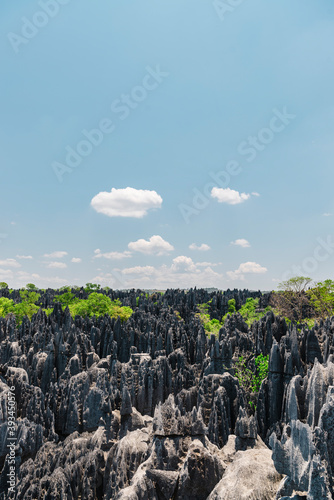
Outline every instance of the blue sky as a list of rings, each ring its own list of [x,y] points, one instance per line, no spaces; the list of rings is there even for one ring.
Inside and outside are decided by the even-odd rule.
[[[91,281],[117,288],[156,288],[201,286],[227,288],[273,289],[282,280],[300,273],[316,280],[332,277],[334,255],[333,142],[334,122],[333,82],[334,72],[334,4],[329,0],[304,0],[272,2],[260,0],[233,2],[196,2],[188,0],[112,2],[80,0],[20,0],[0,4],[0,50],[2,62],[0,152],[1,171],[0,278],[14,288],[32,282],[40,286],[80,285]]]

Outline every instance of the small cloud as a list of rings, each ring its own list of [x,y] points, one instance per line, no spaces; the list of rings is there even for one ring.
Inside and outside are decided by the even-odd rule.
[[[267,273],[268,269],[255,262],[246,262],[241,264],[237,270],[233,271],[228,271],[227,273],[228,277],[232,280],[240,280],[244,281],[245,277],[244,278],[244,274],[262,274]]]
[[[210,250],[210,246],[204,243],[203,243],[199,246],[198,247],[195,243],[191,243],[193,244],[189,245],[189,249],[193,250],[202,251],[206,251]]]
[[[62,269],[67,268],[67,265],[65,263],[61,262],[58,262],[54,261],[49,263],[48,263],[46,267],[49,268],[55,268]]]
[[[14,225],[18,224],[17,223],[13,221],[9,224]]]
[[[191,258],[186,256],[179,256],[173,259],[171,269],[174,271],[187,271],[196,272],[197,269],[195,264]]]
[[[49,258],[62,258],[68,255],[68,252],[64,251],[56,251],[49,254],[44,254],[44,257]]]
[[[0,266],[4,266],[8,267],[17,268],[21,267],[21,264],[16,261],[17,260],[10,258],[6,258],[8,259],[0,260]]]
[[[82,261],[82,259],[80,258],[73,257],[71,260],[72,263],[81,263]]]
[[[249,194],[244,193],[240,193],[237,191],[227,188],[226,189],[214,187],[211,191],[211,197],[217,199],[219,203],[224,203],[232,205],[240,204],[249,199],[251,195]]]
[[[323,213],[322,216],[327,217],[329,217],[333,215],[330,213]]]
[[[207,262],[203,261],[205,262],[196,262],[195,266],[196,265],[198,267],[215,267],[221,265],[221,262],[215,263]]]
[[[138,274],[151,275],[155,273],[155,268],[151,266],[137,266],[130,268],[126,268],[121,271],[121,273],[127,275],[134,274]]]
[[[257,192],[252,192],[251,194],[254,196],[258,197],[261,195]]]
[[[112,188],[111,192],[99,192],[91,201],[91,205],[98,213],[102,213],[110,217],[126,217],[141,218],[147,215],[148,210],[160,208],[162,204],[162,197],[155,191],[135,189],[135,188],[128,187],[124,189],[120,189]]]
[[[231,245],[239,246],[245,248],[249,247],[251,246],[248,240],[242,238],[240,239],[236,239],[236,240],[231,242]]]
[[[114,260],[121,260],[125,258],[130,258],[132,255],[132,253],[128,251],[121,252],[117,252],[101,253],[101,251],[99,249],[94,251],[95,255],[94,258],[104,258]]]
[[[167,254],[175,249],[169,242],[165,241],[162,237],[158,235],[154,235],[148,240],[140,239],[134,242],[130,242],[127,247],[131,250],[149,255],[154,255],[154,254],[159,256]]]
[[[0,277],[1,281],[3,279],[13,278],[13,271],[10,269],[1,269],[0,267]]]
[[[29,255],[25,256],[27,255],[16,255],[16,258],[19,259],[28,259],[26,260],[30,259],[33,259],[33,257]]]

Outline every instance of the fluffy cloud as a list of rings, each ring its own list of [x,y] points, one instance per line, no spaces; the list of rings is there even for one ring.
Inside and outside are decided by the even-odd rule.
[[[130,268],[126,268],[121,271],[124,275],[138,274],[151,275],[155,273],[155,268],[151,266],[137,266]]]
[[[49,254],[44,254],[44,257],[47,258],[62,258],[68,255],[69,254],[65,251],[56,251]]]
[[[156,191],[140,190],[128,187],[124,189],[120,189],[112,188],[111,192],[99,192],[91,201],[91,205],[98,213],[102,213],[110,217],[126,217],[141,218],[147,214],[148,210],[160,208],[163,201],[161,197]]]
[[[156,255],[160,256],[168,253],[174,250],[174,247],[160,236],[158,235],[154,235],[148,240],[140,239],[134,242],[130,242],[128,245],[128,248],[133,251],[140,252],[149,255]]]
[[[173,259],[171,269],[174,271],[197,272],[197,269],[195,264],[191,258],[186,256],[179,256]]]
[[[235,241],[231,242],[231,245],[239,246],[245,248],[250,247],[250,242],[249,244],[248,240],[242,238],[240,239],[236,239]]]
[[[13,271],[9,269],[1,269],[0,267],[0,280],[11,278],[13,277]]]
[[[10,258],[6,258],[8,259],[0,260],[0,266],[4,266],[13,268],[17,268],[21,267],[21,264],[16,261],[17,260]]]
[[[17,274],[17,278],[15,283],[13,286],[19,288],[23,286],[27,283],[32,282],[41,287],[46,284],[47,284],[54,288],[58,285],[62,285],[67,283],[67,280],[62,278],[56,277],[50,277],[40,276],[39,274],[33,273],[32,274],[25,271],[18,271]]]
[[[241,203],[249,199],[251,195],[249,194],[244,193],[240,193],[237,191],[227,188],[226,189],[214,187],[211,192],[211,197],[215,198],[217,199],[219,203],[226,203],[232,205],[240,204]]]
[[[222,262],[215,263],[209,262],[203,261],[205,262],[196,262],[196,267],[215,267],[222,264],[220,263]]]
[[[117,252],[101,253],[100,249],[98,249],[94,251],[95,255],[94,258],[104,258],[114,260],[121,260],[125,258],[130,258],[132,255],[132,253],[128,251],[121,252]]]
[[[210,246],[204,243],[203,243],[199,246],[198,247],[195,243],[191,243],[193,244],[189,245],[189,249],[194,250],[202,251],[206,251],[210,250]]]
[[[241,264],[237,270],[227,272],[228,277],[232,280],[241,280],[243,281],[245,279],[244,274],[263,274],[267,272],[267,268],[263,267],[259,264],[255,262],[246,262]]]
[[[53,261],[49,263],[48,263],[46,267],[49,268],[53,268],[62,269],[67,268],[67,266],[66,264],[62,262]]]
[[[25,256],[27,255],[16,255],[16,258],[19,259],[33,259],[33,257],[29,255]]]
[[[82,259],[80,258],[73,257],[71,260],[72,263],[81,263],[82,261]]]

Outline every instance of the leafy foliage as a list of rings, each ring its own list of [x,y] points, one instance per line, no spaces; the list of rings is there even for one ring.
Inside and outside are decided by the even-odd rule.
[[[37,286],[32,283],[28,283],[26,286],[26,289],[29,290],[36,290],[38,289]]]
[[[219,335],[219,331],[222,326],[222,323],[217,319],[210,319],[210,314],[208,313],[210,305],[210,301],[209,303],[204,303],[196,305],[199,312],[196,315],[200,320],[203,325],[206,332],[211,333],[213,333],[217,338]]]
[[[124,306],[123,307],[119,299],[113,301],[108,297],[103,294],[95,292],[92,292],[87,299],[79,299],[67,305],[73,318],[77,315],[85,317],[87,316],[91,317],[95,316],[98,317],[105,314],[109,314],[110,316],[115,318],[120,317],[121,321],[126,321],[132,315],[133,311],[130,307]]]
[[[0,282],[0,289],[4,289],[8,288],[8,284],[5,282]]]
[[[22,290],[18,293],[20,293],[20,295],[22,302],[30,304],[37,304],[40,299],[40,294],[34,291],[26,290]]]
[[[263,381],[268,375],[269,363],[269,355],[265,356],[261,354],[254,358],[255,370],[255,374],[251,369],[247,367],[247,362],[244,356],[240,356],[234,365],[235,372],[235,376],[238,378],[240,386],[244,389],[247,394],[253,393],[257,393],[259,390]],[[256,407],[252,401],[248,402],[254,410]]]
[[[238,311],[244,319],[248,326],[250,326],[256,321],[262,318],[268,311],[272,309],[270,306],[266,307],[263,311],[257,311],[259,303],[259,299],[257,297],[256,299],[252,298],[247,298],[245,303]],[[229,312],[223,317],[223,322],[227,319],[227,315],[235,312],[235,300],[231,299],[228,303],[229,308]]]
[[[8,314],[12,313],[16,316],[16,320],[19,325],[22,321],[24,316],[28,316],[30,320],[33,315],[38,312],[39,308],[32,300],[30,297],[30,301],[25,301],[15,304],[12,299],[5,298],[1,297],[0,300],[0,316],[5,318]]]
[[[0,317],[4,317],[8,314],[14,312],[14,302],[12,299],[4,298],[6,297],[1,297],[0,300]]]
[[[55,296],[53,300],[54,302],[58,302],[62,304],[65,307],[75,303],[79,301],[79,299],[75,297],[75,295],[70,291],[66,291],[65,293],[58,295]]]
[[[316,283],[315,286],[306,292],[313,307],[317,317],[323,318],[334,315],[334,281],[329,279],[325,280],[325,281]]]
[[[286,281],[284,281],[278,285],[279,292],[273,292],[271,299],[271,303],[274,307],[279,315],[283,316],[292,321],[294,320],[300,322],[305,316],[305,311],[310,303],[306,291],[307,286],[312,282],[310,277],[296,276]]]
[[[101,289],[100,285],[91,283],[87,283],[84,288],[85,292],[89,293],[96,292]]]
[[[236,312],[236,303],[235,299],[230,299],[228,302],[228,314],[232,314]]]

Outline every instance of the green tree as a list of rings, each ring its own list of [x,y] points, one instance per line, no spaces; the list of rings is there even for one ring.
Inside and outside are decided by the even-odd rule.
[[[102,315],[109,314],[110,316],[115,318],[120,317],[121,321],[126,321],[131,316],[133,312],[131,308],[122,305],[119,299],[113,301],[108,297],[102,293],[92,292],[87,299],[77,300],[76,302],[69,304],[69,309],[73,317],[79,315],[84,317],[88,316],[90,317],[94,316],[98,317]]]
[[[0,282],[0,289],[4,289],[8,288],[8,284],[4,282]]]
[[[85,292],[89,293],[96,292],[101,288],[99,284],[87,283],[84,288]]]
[[[6,297],[1,297],[0,300],[0,317],[5,317],[7,314],[15,312],[14,311],[14,302],[12,299],[4,298]]]
[[[276,308],[279,315],[286,317],[290,320],[296,320],[300,323],[304,316],[304,310],[310,303],[306,290],[312,280],[311,278],[302,276],[296,276],[286,281],[280,282],[278,286],[279,292],[273,292],[271,299],[271,304]]]
[[[316,317],[325,318],[334,314],[334,281],[329,279],[321,282],[317,282],[314,287],[313,287],[306,292],[314,309]]]
[[[28,290],[20,290],[20,295],[22,302],[24,302],[30,304],[37,304],[40,299],[40,294],[36,292]]]
[[[34,291],[32,290],[37,290],[38,288],[33,283],[29,283],[26,285],[26,289],[29,290]]]
[[[66,291],[65,293],[58,295],[55,296],[53,300],[53,302],[57,302],[61,303],[64,307],[69,306],[69,305],[79,301],[79,299],[75,297],[75,295],[70,291]]]
[[[231,314],[235,313],[236,311],[236,303],[235,299],[230,299],[228,302],[228,313]]]

